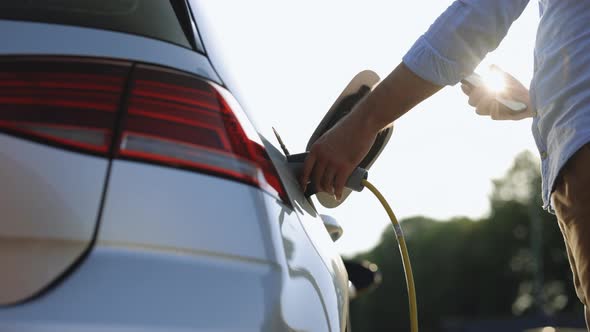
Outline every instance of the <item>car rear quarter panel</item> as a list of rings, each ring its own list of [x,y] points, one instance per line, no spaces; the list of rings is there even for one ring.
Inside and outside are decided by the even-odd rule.
[[[0,309],[0,330],[5,331],[165,331],[278,331],[282,330],[343,331],[348,309],[346,272],[319,217],[301,192],[275,148],[271,153],[294,203],[293,208],[256,188],[220,178],[157,166],[125,161],[113,161],[96,245],[87,258],[71,276],[39,298],[18,306]],[[172,44],[123,33],[49,24],[0,20],[0,55],[68,55],[102,57],[152,63],[180,69],[222,83],[206,56]],[[59,177],[47,173],[47,185],[62,186]],[[73,163],[63,167],[56,175],[70,176]],[[109,161],[101,160],[97,166],[83,167],[87,170],[97,167],[105,171]],[[101,189],[104,182],[86,176],[82,181],[94,181]],[[101,199],[98,194],[91,202],[98,205]],[[84,200],[89,198],[79,194],[73,200]],[[87,205],[79,204],[78,209],[85,209]]]
[[[108,160],[65,151],[0,133],[0,267],[0,303],[5,305],[19,302],[37,294],[56,279],[78,260],[89,247],[95,231],[107,169]]]
[[[114,161],[98,237],[98,245],[170,251],[192,255],[201,255],[232,259],[275,267],[282,287],[264,293],[275,300],[279,321],[295,330],[324,331],[339,331],[340,327],[339,303],[344,300],[338,290],[334,270],[327,269],[326,263],[328,259],[319,253],[300,219],[300,215],[274,197],[250,186],[206,175],[128,161]],[[309,222],[324,227],[319,219],[312,218]],[[236,291],[236,301],[241,301],[243,295]],[[202,280],[218,287],[216,280]],[[322,229],[328,238],[326,230]]]

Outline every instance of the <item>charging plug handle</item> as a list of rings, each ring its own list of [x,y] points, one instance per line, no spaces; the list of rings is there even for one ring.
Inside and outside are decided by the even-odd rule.
[[[349,177],[345,185],[348,188],[354,191],[360,192],[364,189],[363,180],[367,180],[368,178],[368,171],[362,168],[358,167],[357,167]]]
[[[362,182],[368,178],[368,171],[357,166],[347,180],[345,187],[346,187],[354,191],[360,192],[365,188]],[[294,154],[287,156],[287,160],[289,167],[292,171],[292,172],[298,176],[300,176],[303,170],[304,162],[309,152]],[[310,183],[307,187],[305,194],[308,197],[317,193],[318,191],[313,183]]]

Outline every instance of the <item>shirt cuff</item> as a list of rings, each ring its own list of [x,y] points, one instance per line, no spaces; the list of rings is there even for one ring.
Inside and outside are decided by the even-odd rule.
[[[429,43],[423,35],[413,45],[403,58],[403,63],[414,73],[423,79],[440,86],[451,85],[456,84],[469,74],[464,72],[458,62],[446,58],[436,51]]]

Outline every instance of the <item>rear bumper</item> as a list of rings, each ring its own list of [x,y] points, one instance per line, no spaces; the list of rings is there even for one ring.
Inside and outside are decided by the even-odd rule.
[[[254,187],[210,176],[157,166],[117,160],[113,162],[101,220],[95,245],[77,268],[40,296],[24,303],[0,309],[0,331],[216,331],[340,331],[341,305],[346,298],[337,283],[338,278],[322,259],[295,212],[281,204],[273,197]],[[320,227],[317,232],[329,238],[321,222],[310,217],[307,223]]]
[[[0,331],[32,331],[242,331],[276,331],[287,330],[281,324],[280,307],[276,305],[280,296],[281,274],[278,265],[261,262],[200,254],[191,254],[148,249],[98,244],[78,270],[47,294],[33,301],[17,306],[0,310]]]

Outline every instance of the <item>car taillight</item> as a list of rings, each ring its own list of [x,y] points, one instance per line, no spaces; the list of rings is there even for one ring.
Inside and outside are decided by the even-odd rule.
[[[43,59],[25,58],[18,61],[7,59],[0,59],[0,130],[46,143],[81,151],[102,154],[108,152],[123,90],[131,65],[121,62],[72,58],[68,60],[48,58]]]
[[[259,187],[277,195],[286,201],[286,193],[270,160],[257,135],[230,94],[223,88],[188,74],[147,65],[138,65],[132,75],[127,110],[122,120],[121,133],[115,153],[115,157],[149,162],[203,172],[236,180]]]
[[[97,59],[56,57],[26,59],[27,58],[0,58],[0,131],[76,151],[157,164],[210,174],[238,181],[258,187],[288,202],[285,189],[257,134],[230,93],[222,87],[189,74],[159,67],[139,64],[133,66],[128,62]]]

